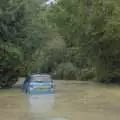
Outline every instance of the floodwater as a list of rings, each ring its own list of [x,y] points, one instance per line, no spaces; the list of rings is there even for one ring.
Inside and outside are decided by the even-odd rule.
[[[8,90],[1,90],[0,93],[0,120],[52,120],[52,118],[59,118],[57,117],[65,118],[65,120],[116,120],[120,120],[120,86],[110,85],[104,85],[92,83],[73,81],[55,81],[56,90],[54,95],[50,95],[32,96],[26,96],[21,92],[19,88],[15,88]]]

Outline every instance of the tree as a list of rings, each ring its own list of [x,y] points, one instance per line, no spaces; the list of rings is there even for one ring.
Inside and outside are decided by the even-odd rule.
[[[24,2],[22,1],[17,0],[13,1],[7,0],[8,1],[4,0],[0,2],[0,38],[0,56],[1,54],[0,61],[0,74],[1,78],[0,83],[0,87],[4,88],[6,87],[10,87],[15,83],[16,83],[18,77],[20,73],[20,69],[19,69],[21,62],[23,59],[23,54],[22,50],[20,46],[24,40],[23,27],[25,25],[24,18]]]
[[[120,2],[117,0],[116,1],[112,0],[111,1],[107,0],[90,0],[92,1],[76,0],[72,1],[72,0],[67,1],[69,0],[63,1],[65,0],[61,0],[57,1],[57,3],[52,5],[50,9],[50,12],[48,16],[48,19],[54,24],[58,27],[58,31],[65,41],[68,48],[74,47],[75,48],[79,48],[80,52],[84,53],[86,57],[90,59],[90,61],[95,61],[90,63],[96,67],[97,79],[100,81],[106,81],[111,77],[116,76],[116,74],[114,74],[116,70],[119,71],[115,64],[115,63],[118,64],[120,60],[118,56],[119,56],[120,50],[118,46],[120,45],[119,39],[120,27],[119,28],[120,23],[119,19],[120,17],[119,13],[120,7]]]
[[[39,68],[39,72],[50,73],[51,73],[56,69],[57,65],[61,63],[63,61],[64,61],[65,52],[66,48],[65,44],[61,37],[58,37],[58,34],[57,37],[53,36],[55,37],[51,40],[46,42],[45,46],[41,49],[38,49],[34,55],[35,60],[34,62],[34,66],[32,67],[33,71],[37,71]]]

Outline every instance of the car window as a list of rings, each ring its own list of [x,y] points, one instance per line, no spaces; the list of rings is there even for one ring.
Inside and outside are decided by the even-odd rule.
[[[37,82],[42,81],[51,81],[51,77],[49,76],[34,76],[32,77],[33,81],[39,81]]]

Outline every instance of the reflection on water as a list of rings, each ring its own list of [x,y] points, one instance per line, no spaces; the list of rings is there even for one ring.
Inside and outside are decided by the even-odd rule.
[[[28,99],[30,109],[30,113],[31,112],[34,119],[44,119],[48,116],[46,114],[51,111],[54,103],[54,94],[47,94],[43,95],[31,95],[27,97]]]

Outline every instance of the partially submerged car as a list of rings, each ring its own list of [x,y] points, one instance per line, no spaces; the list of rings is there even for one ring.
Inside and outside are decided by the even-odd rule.
[[[54,92],[54,88],[53,81],[50,75],[46,74],[31,74],[33,75],[29,75],[24,82],[22,87],[24,92],[32,95],[40,94],[44,94],[53,93]]]

